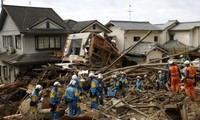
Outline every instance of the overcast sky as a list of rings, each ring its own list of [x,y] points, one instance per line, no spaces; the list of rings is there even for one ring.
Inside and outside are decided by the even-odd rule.
[[[149,22],[154,24],[167,22],[169,20],[177,20],[181,22],[190,21],[200,21],[200,0],[4,0],[4,4],[9,5],[31,6],[38,7],[46,7],[53,8],[53,9],[61,18],[65,20],[68,19],[72,19],[78,21],[93,20],[97,20],[103,24],[105,24],[111,20],[129,20],[129,5],[131,5],[131,21],[149,21]],[[29,4],[30,2],[28,1],[31,1],[31,5]]]

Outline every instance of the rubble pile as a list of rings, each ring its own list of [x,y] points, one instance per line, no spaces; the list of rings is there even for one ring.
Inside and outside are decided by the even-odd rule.
[[[90,110],[90,104],[89,93],[85,92],[85,99],[81,102],[82,113],[80,117],[69,118],[67,114],[68,110],[67,106],[61,102],[61,104],[63,115],[60,119],[98,119],[102,118],[106,119],[121,119],[130,120],[134,119],[139,120],[141,119],[152,120],[168,119],[173,120],[188,118],[186,119],[200,119],[200,111],[199,107],[200,103],[200,84],[197,84],[196,91],[197,99],[193,101],[186,97],[185,92],[183,88],[183,83],[181,83],[181,89],[178,95],[178,99],[174,101],[174,96],[168,87],[164,85],[161,89],[157,89],[156,84],[156,76],[158,70],[167,71],[163,68],[166,63],[159,63],[154,64],[143,64],[110,70],[103,73],[104,77],[103,81],[107,84],[106,85],[112,88],[113,84],[111,77],[114,72],[117,76],[122,70],[126,73],[129,84],[129,89],[125,98],[110,97],[104,96],[104,106],[100,105],[99,110]],[[64,93],[64,91],[71,78],[72,75],[77,73],[82,70],[87,70],[99,73],[100,69],[89,64],[77,63],[78,64],[73,63],[69,69],[63,69],[57,66],[49,64],[44,66],[39,67],[35,67],[30,71],[26,72],[23,76],[19,76],[15,83],[0,86],[0,119],[19,119],[24,117],[22,110],[25,101],[27,106],[29,103],[28,99],[31,92],[36,84],[37,83],[41,84],[44,88],[43,93],[44,100],[40,108],[41,109],[42,117],[46,117],[50,114],[49,101],[49,94],[52,87],[53,82],[58,81],[62,83],[63,87],[59,90],[61,98]],[[138,94],[133,87],[136,81],[136,76],[141,76],[148,75],[144,79],[144,86],[145,90]],[[87,90],[89,83],[87,83],[87,75],[83,77],[86,79],[86,84],[84,85],[84,89]],[[199,74],[198,68],[197,68],[198,76]]]

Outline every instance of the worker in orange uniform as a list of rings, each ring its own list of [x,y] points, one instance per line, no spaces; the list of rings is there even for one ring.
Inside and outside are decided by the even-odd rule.
[[[175,100],[177,98],[177,94],[179,91],[179,86],[181,75],[180,70],[177,65],[174,64],[174,61],[170,60],[169,63],[170,64],[169,71],[169,77],[171,80],[171,89],[172,91],[175,95]]]
[[[189,65],[191,64],[190,63],[187,59],[184,63],[187,68],[185,74],[184,86],[186,94],[187,94],[187,96],[191,97],[192,101],[193,100],[196,98],[195,93],[194,84],[196,80],[196,71],[194,67]]]

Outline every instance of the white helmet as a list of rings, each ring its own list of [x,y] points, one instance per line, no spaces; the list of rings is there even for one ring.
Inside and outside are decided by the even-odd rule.
[[[103,75],[102,74],[98,74],[98,79],[103,79]]]
[[[145,74],[144,77],[145,78],[148,76]]]
[[[72,79],[75,80],[78,78],[77,75],[72,75]]]
[[[174,63],[174,62],[175,61],[171,60],[168,62],[170,65]]]
[[[117,78],[117,76],[116,75],[112,75],[112,78]]]
[[[39,85],[36,85],[35,89],[37,89],[41,90],[42,88],[42,86],[38,84]]]
[[[136,77],[137,79],[141,79],[141,77],[139,76]]]
[[[186,65],[190,64],[190,61],[187,60],[183,63]]]
[[[56,81],[57,82],[54,82],[53,86],[61,86],[60,82]]]
[[[89,75],[89,77],[95,77],[94,73],[91,72]]]
[[[180,55],[180,58],[184,57],[182,56],[184,55]]]
[[[75,80],[71,80],[69,84],[73,86],[77,85],[76,84],[76,81]]]
[[[162,73],[161,69],[160,71],[159,69],[158,73]]]

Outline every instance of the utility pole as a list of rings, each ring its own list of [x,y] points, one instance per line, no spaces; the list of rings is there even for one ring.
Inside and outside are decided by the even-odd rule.
[[[3,0],[1,0],[1,9],[3,9]]]
[[[29,6],[31,6],[31,0],[29,0]]]
[[[131,9],[131,5],[129,5],[129,11],[128,9],[129,15],[129,21],[131,21],[131,11],[132,13]]]

